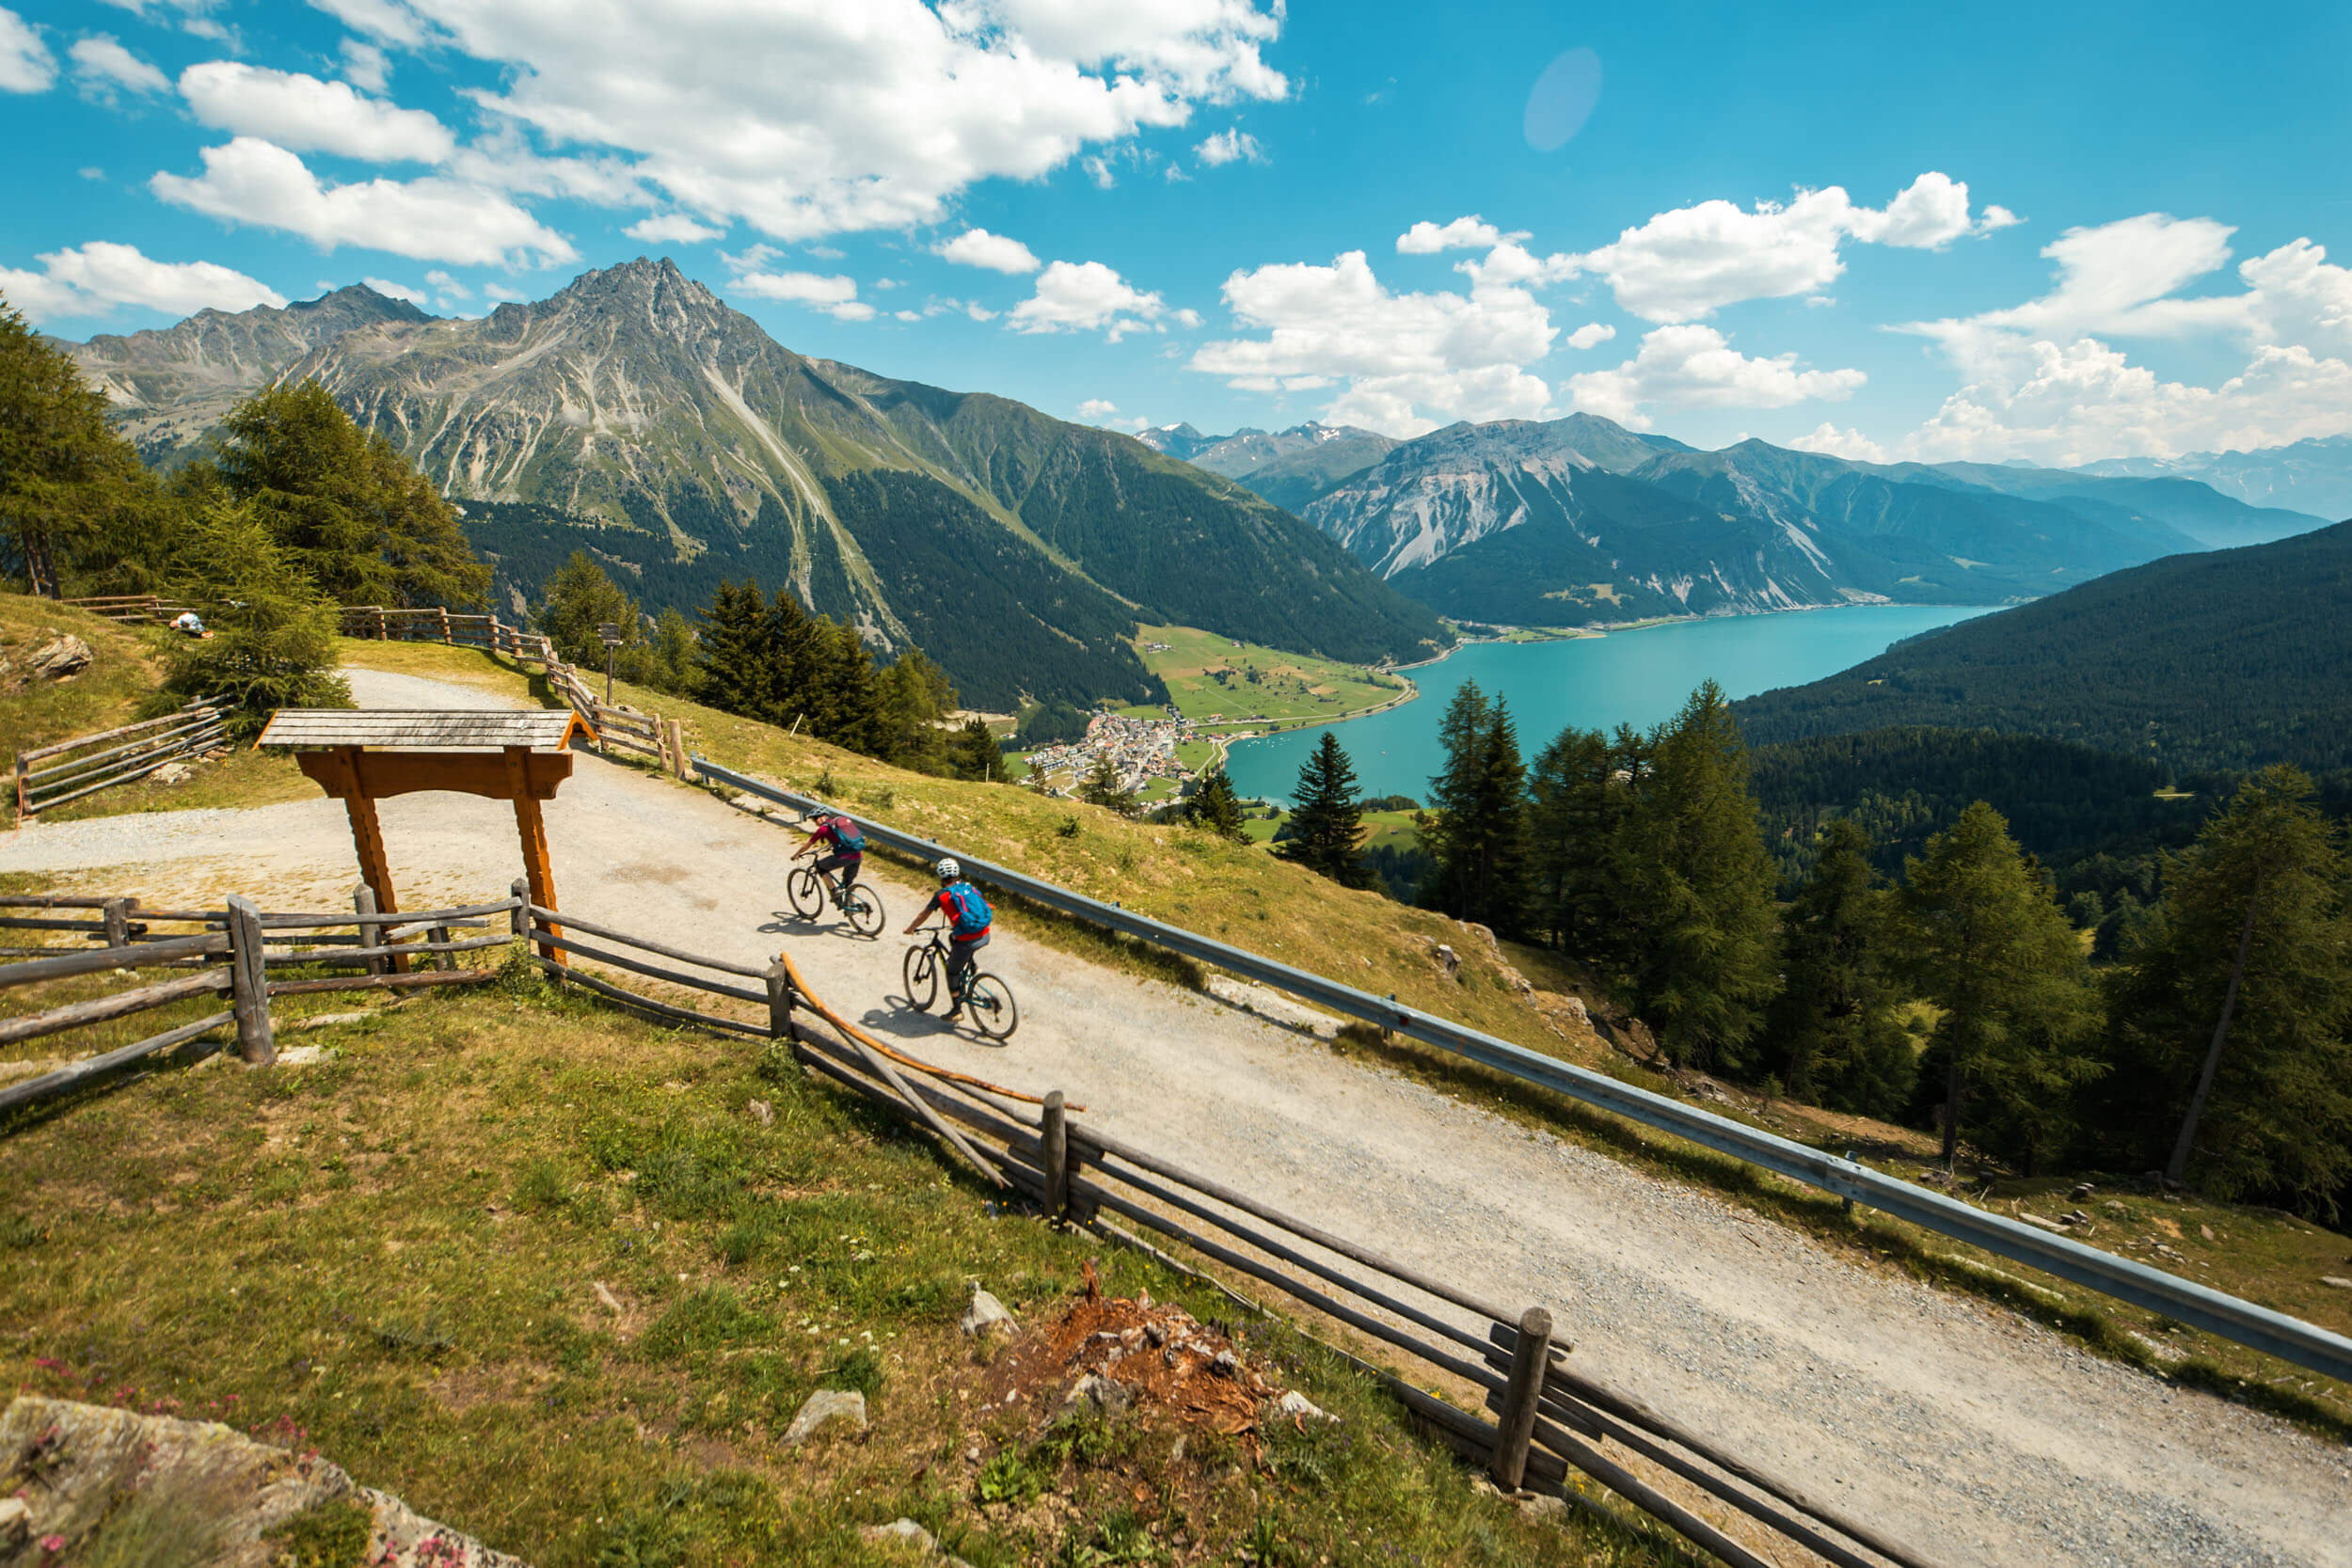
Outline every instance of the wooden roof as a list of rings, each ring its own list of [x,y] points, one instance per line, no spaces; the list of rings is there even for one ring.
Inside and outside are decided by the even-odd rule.
[[[359,748],[397,752],[501,751],[516,746],[537,752],[564,752],[575,735],[594,739],[594,732],[574,711],[559,710],[281,709],[275,712],[256,744],[307,750]]]

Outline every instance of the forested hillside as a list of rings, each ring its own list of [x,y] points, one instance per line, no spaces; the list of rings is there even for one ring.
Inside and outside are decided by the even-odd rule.
[[[2344,629],[2352,594],[2352,524],[2343,524],[2271,544],[2162,560],[1907,642],[1836,676],[1747,699],[1737,709],[1749,738],[1759,744],[1899,726],[1983,728],[2061,739],[2151,761],[2168,770],[2241,770],[2283,761],[2321,773],[2352,766],[2352,639]]]

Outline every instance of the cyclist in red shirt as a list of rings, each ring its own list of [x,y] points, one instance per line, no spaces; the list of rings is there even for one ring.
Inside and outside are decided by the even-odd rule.
[[[865,841],[852,821],[837,813],[829,813],[817,817],[803,848],[793,859],[802,859],[822,847],[827,850],[812,867],[820,877],[839,871],[835,900],[837,904],[854,883],[862,866]]]
[[[949,959],[947,973],[951,1006],[945,1018],[951,1022],[960,1017],[976,966],[977,952],[990,942],[993,912],[977,888],[962,878],[959,862],[945,857],[933,867],[941,886],[932,898],[925,903],[902,934],[913,935],[936,913],[949,928]]]

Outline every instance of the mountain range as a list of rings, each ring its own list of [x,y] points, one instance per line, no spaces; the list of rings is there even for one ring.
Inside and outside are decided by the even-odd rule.
[[[2146,478],[2182,478],[2201,482],[2218,492],[2251,504],[2286,507],[2333,519],[2352,518],[2352,435],[2305,439],[2286,446],[2253,451],[2198,453],[2172,459],[2137,457],[2104,460],[2084,466],[2079,471],[2090,475]]]
[[[1063,422],[1005,398],[948,391],[792,353],[666,261],[642,261],[585,274],[546,301],[503,305],[479,320],[438,320],[358,287],[281,310],[203,314],[167,330],[68,345],[150,461],[167,465],[200,451],[232,402],[277,379],[319,381],[366,427],[387,436],[457,503],[510,602],[532,594],[574,547],[596,552],[648,607],[700,605],[725,577],[792,586],[812,609],[854,622],[884,652],[916,644],[941,661],[971,704],[1008,708],[1023,699],[1144,701],[1159,691],[1130,643],[1140,621],[1195,626],[1248,641],[1360,662],[1427,656],[1449,639],[1431,612],[1383,584],[1324,535],[1248,490],[1121,435]]]
[[[2031,598],[2167,554],[2273,540],[2323,525],[2319,516],[2252,505],[2184,476],[2118,476],[2007,465],[1868,465],[1751,440],[1711,453],[1581,413],[1558,420],[1458,424],[1386,449],[1352,473],[1337,471],[1383,439],[1371,433],[1309,424],[1272,437],[1251,430],[1214,438],[1184,425],[1145,436],[1295,509],[1405,594],[1456,620],[1526,626],[1582,625],[1680,614],[1765,610],[1851,603],[1998,603]],[[1319,458],[1320,489],[1301,467]]]
[[[1735,705],[1744,735],[1757,746],[1916,725],[2003,732],[2077,743],[2180,770],[2237,770],[2284,760],[2319,772],[2352,768],[2352,641],[2344,634],[2344,606],[2352,600],[2352,521],[2269,544],[2155,561],[2025,605],[1907,640],[1879,657],[1825,679],[1749,698]]]

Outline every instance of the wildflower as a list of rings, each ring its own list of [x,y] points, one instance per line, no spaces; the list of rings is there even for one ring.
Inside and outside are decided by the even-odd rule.
[[[40,1544],[43,1554],[55,1554],[62,1551],[66,1545],[66,1538],[60,1534],[53,1533],[42,1538]]]

